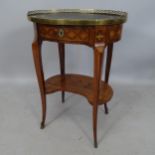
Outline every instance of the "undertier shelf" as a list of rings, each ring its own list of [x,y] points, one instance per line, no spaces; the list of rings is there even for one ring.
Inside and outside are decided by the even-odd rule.
[[[73,74],[65,74],[64,76],[58,75],[53,76],[46,80],[45,85],[46,92],[47,94],[56,92],[57,91],[63,91],[70,92],[74,93],[79,94],[87,98],[88,102],[91,104],[93,104],[94,99],[93,78],[88,76]],[[99,103],[97,104],[101,105],[107,102],[112,98],[113,92],[112,88],[107,84],[103,81],[101,81],[100,86],[100,90]]]

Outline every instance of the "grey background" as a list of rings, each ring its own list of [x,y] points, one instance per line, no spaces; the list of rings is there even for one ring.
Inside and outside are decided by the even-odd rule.
[[[155,4],[154,0],[143,0],[139,1],[131,0],[130,1],[124,0],[120,0],[114,1],[110,0],[106,1],[101,0],[93,1],[84,0],[73,1],[69,0],[63,1],[56,0],[52,1],[48,0],[45,1],[41,0],[25,1],[13,0],[11,1],[5,0],[0,1],[0,21],[1,25],[0,32],[0,81],[5,82],[33,82],[35,79],[35,75],[32,58],[31,49],[31,45],[33,38],[33,27],[32,23],[28,21],[26,15],[28,10],[57,8],[86,8],[107,9],[111,9],[127,11],[129,13],[127,22],[124,26],[122,40],[114,45],[114,54],[111,75],[111,80],[119,82],[142,83],[154,83],[155,79],[155,48],[154,44],[155,34],[155,22],[154,18],[155,12],[154,8]],[[92,76],[93,60],[93,50],[85,46],[74,45],[70,46],[66,45],[66,56],[67,54],[66,67],[68,72],[84,73]],[[49,76],[59,72],[57,46],[56,44],[48,43],[43,43],[43,58],[46,76]]]
[[[155,155],[155,133],[155,125],[154,121],[155,115],[155,60],[155,22],[154,18],[155,12],[155,0],[71,0],[27,0],[23,1],[19,0],[1,0],[0,3],[0,154],[3,155],[59,155],[149,155]],[[43,9],[49,9],[52,8],[83,8],[110,9],[127,11],[129,14],[128,20],[123,29],[122,40],[114,45],[114,51],[110,81],[115,94],[112,99],[108,104],[110,115],[104,115],[104,107],[100,105],[99,112],[98,134],[99,146],[98,150],[93,148],[92,129],[92,109],[84,97],[70,93],[66,93],[66,100],[65,104],[61,104],[60,92],[47,96],[47,113],[46,128],[41,131],[39,127],[41,115],[40,96],[32,57],[31,44],[34,36],[32,23],[28,21],[26,15],[28,10]],[[93,50],[85,46],[75,45],[66,45],[66,67],[68,72],[93,75]],[[57,44],[44,42],[43,47],[43,60],[46,77],[59,73],[59,66]]]

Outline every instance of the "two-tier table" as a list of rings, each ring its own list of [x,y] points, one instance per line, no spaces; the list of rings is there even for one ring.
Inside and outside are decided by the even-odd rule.
[[[112,98],[113,93],[112,89],[108,83],[112,57],[113,43],[120,40],[122,31],[122,26],[127,18],[127,14],[124,12],[108,10],[79,10],[75,9],[73,10],[69,9],[61,10],[42,10],[32,11],[28,12],[28,19],[34,23],[35,37],[32,45],[33,55],[37,76],[39,84],[42,102],[42,117],[41,128],[43,129],[45,125],[46,113],[46,95],[58,91],[62,91],[62,101],[64,103],[65,91],[70,92],[76,93],[85,96],[88,100],[88,102],[92,105],[93,111],[93,125],[94,147],[97,147],[97,123],[98,105],[104,105],[106,115],[108,112],[107,102]],[[94,52],[94,77],[76,74],[65,74],[65,43],[74,44],[83,44],[93,48]],[[60,74],[51,77],[47,79],[44,79],[44,74],[42,62],[41,51],[41,45],[43,41],[50,41],[57,42],[58,44],[60,64]],[[102,80],[102,67],[105,51],[107,49],[106,57],[105,78],[106,79]]]

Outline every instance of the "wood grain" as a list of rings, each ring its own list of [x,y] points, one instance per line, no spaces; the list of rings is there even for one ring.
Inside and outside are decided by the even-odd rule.
[[[45,86],[46,90],[47,95],[48,94],[59,91],[65,91],[79,94],[86,97],[88,99],[89,103],[93,105],[94,101],[94,93],[93,78],[88,76],[81,75],[75,74],[65,74],[64,78],[64,82],[62,86],[61,79],[61,75],[57,75],[50,78],[46,80]],[[99,105],[101,105],[110,100],[113,94],[112,88],[104,82],[102,80],[100,88]]]
[[[104,105],[106,114],[108,113],[108,109],[107,105],[108,101],[113,97],[113,91],[109,84],[108,85],[112,57],[113,43],[120,40],[122,31],[122,24],[112,25],[90,26],[78,25],[80,26],[66,25],[51,25],[35,23],[35,39],[32,46],[35,66],[41,94],[42,104],[42,117],[41,128],[45,128],[44,127],[46,116],[46,95],[54,92],[61,91],[62,93],[62,102],[64,102],[64,95],[65,91],[75,93],[84,96],[92,106],[93,126],[94,147],[98,147],[97,138],[97,127],[98,105]],[[65,43],[76,44],[83,44],[91,47],[94,51],[94,76],[92,77],[83,75],[73,74],[65,74]],[[42,63],[41,52],[41,43],[44,41],[53,41],[58,43],[58,47],[60,63],[60,74],[49,78],[46,80],[44,79],[44,75]],[[108,47],[106,63],[105,77],[105,82],[101,80],[103,60],[104,60],[104,51],[106,47]]]
[[[65,26],[57,26],[45,25],[39,24],[38,26],[39,36],[42,40],[57,41],[65,43],[66,43],[85,44],[89,46],[94,46],[95,43],[101,43],[103,42],[107,44],[109,43],[118,41],[121,37],[122,25],[117,25],[109,26],[111,25],[105,26]],[[59,37],[59,31],[61,30],[65,31],[64,32],[63,36]]]
[[[59,55],[60,66],[61,80],[61,81],[62,86],[64,81],[65,67],[65,45],[62,43],[58,43],[58,47]],[[65,93],[62,89],[61,97],[62,95],[62,103],[66,102],[65,101]]]
[[[34,40],[32,44],[32,50],[34,62],[37,76],[40,90],[41,97],[42,103],[42,120],[40,128],[43,129],[45,127],[46,113],[46,99],[45,84],[43,68],[42,62],[41,47],[42,41],[38,38],[37,27],[36,29],[36,24],[34,24],[35,35]]]

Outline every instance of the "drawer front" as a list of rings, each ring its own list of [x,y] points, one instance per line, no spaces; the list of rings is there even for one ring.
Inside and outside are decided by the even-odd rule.
[[[114,25],[112,26],[106,26],[98,27],[96,28],[95,37],[95,42],[103,42],[107,43],[114,42],[120,40],[121,36],[122,29],[122,25]]]
[[[95,35],[95,42],[107,42],[107,38],[108,34],[107,27],[103,26],[104,27],[100,27],[96,28]]]
[[[53,26],[39,25],[38,28],[40,37],[46,40],[46,39],[49,40],[57,41],[72,42],[84,42],[88,43],[90,38],[90,29],[85,27],[67,27],[57,26]]]

